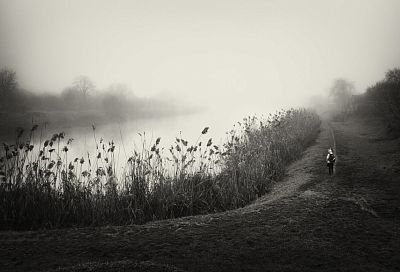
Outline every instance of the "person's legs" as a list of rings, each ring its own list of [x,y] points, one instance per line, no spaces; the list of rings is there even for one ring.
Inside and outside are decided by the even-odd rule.
[[[329,171],[329,175],[332,175],[333,173],[333,164],[329,163],[328,165]]]

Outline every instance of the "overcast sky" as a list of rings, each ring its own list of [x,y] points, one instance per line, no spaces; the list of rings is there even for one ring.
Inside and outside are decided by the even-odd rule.
[[[369,85],[382,78],[388,69],[400,66],[400,0],[285,1],[259,0],[194,1],[186,0],[145,1],[55,0],[0,0],[0,65],[10,67],[16,71],[21,85],[25,88],[37,91],[58,92],[71,83],[77,75],[87,75],[102,89],[113,83],[126,83],[138,95],[152,96],[168,92],[178,97],[223,109],[227,105],[233,108],[241,106],[251,109],[262,109],[271,105],[293,105],[304,101],[309,95],[326,91],[335,78],[343,77],[355,82],[357,89],[362,91]]]

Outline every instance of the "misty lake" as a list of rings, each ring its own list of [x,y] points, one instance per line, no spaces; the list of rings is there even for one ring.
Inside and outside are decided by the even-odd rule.
[[[95,126],[95,132],[91,126],[87,127],[67,128],[59,130],[66,133],[65,139],[72,138],[74,139],[71,145],[72,152],[78,157],[83,157],[87,156],[87,152],[94,153],[96,149],[95,136],[98,143],[101,138],[106,143],[113,141],[116,147],[116,159],[120,162],[125,162],[134,150],[141,151],[143,143],[149,150],[159,136],[161,139],[160,146],[166,149],[173,145],[176,138],[181,138],[193,144],[199,139],[206,142],[209,138],[213,138],[213,142],[218,144],[223,142],[225,138],[226,132],[233,128],[235,121],[231,120],[225,116],[216,116],[212,114],[207,114],[202,113],[195,114],[167,117],[155,119],[146,119],[123,122],[115,122],[104,125]],[[208,133],[205,135],[200,134],[205,127],[209,127]]]
[[[63,132],[65,133],[65,137],[60,143],[59,150],[62,157],[62,148],[65,146],[68,139],[73,139],[72,143],[68,146],[68,161],[72,161],[75,158],[83,158],[87,161],[88,155],[93,162],[97,154],[96,147],[101,138],[108,149],[108,143],[112,141],[115,145],[115,149],[114,153],[116,166],[116,170],[120,173],[129,158],[135,150],[140,151],[144,147],[149,150],[159,136],[161,138],[160,147],[166,149],[162,152],[168,156],[168,148],[174,145],[175,137],[189,141],[189,146],[193,145],[198,141],[206,142],[212,137],[213,144],[220,145],[226,142],[227,137],[226,133],[234,128],[234,126],[237,122],[242,120],[245,115],[239,111],[235,113],[230,113],[218,111],[209,111],[192,114],[181,115],[157,118],[110,122],[106,124],[98,125],[95,124],[95,131],[91,125],[85,126],[73,126],[66,124],[57,124],[46,128],[42,125],[35,131],[32,141],[35,147],[34,151],[37,155],[39,143],[43,147],[44,141],[51,138],[53,134]],[[7,140],[4,136],[4,130],[0,135],[0,142],[14,143],[16,137]],[[207,134],[202,135],[202,131],[205,127],[209,127]],[[52,148],[58,149],[56,143]],[[29,133],[25,132],[25,136]]]

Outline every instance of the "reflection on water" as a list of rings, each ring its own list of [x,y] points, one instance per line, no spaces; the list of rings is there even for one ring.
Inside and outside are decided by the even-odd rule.
[[[76,158],[85,158],[85,161],[89,156],[93,162],[97,154],[96,146],[102,138],[107,148],[111,140],[115,145],[114,157],[117,171],[122,170],[128,159],[134,151],[141,151],[144,145],[148,151],[159,136],[161,138],[160,147],[167,149],[174,143],[176,137],[188,141],[190,145],[194,144],[199,140],[205,142],[212,138],[214,144],[219,145],[226,142],[226,132],[230,131],[234,126],[236,122],[241,120],[244,116],[238,111],[236,114],[220,112],[204,112],[195,114],[153,119],[136,120],[128,122],[115,122],[104,125],[98,125],[94,124],[95,130],[92,126],[71,128],[59,125],[57,129],[49,129],[42,126],[36,130],[32,141],[35,146],[35,151],[38,155],[38,146],[51,137],[54,133],[65,132],[65,137],[59,146],[55,143],[55,152],[59,152],[62,157],[62,150],[68,139],[73,138],[72,144],[68,146],[68,160],[70,161]],[[200,134],[205,127],[209,127],[208,133],[205,135]]]
[[[191,144],[195,144],[197,140],[206,141],[212,137],[215,144],[222,144],[226,138],[226,132],[232,129],[235,122],[235,116],[226,116],[222,114],[203,113],[189,115],[170,117],[155,119],[138,120],[127,122],[116,122],[105,125],[95,126],[95,130],[91,127],[82,127],[70,128],[61,126],[56,129],[47,129],[42,127],[35,131],[33,142],[36,148],[40,142],[43,145],[44,140],[49,139],[54,133],[65,132],[65,139],[60,144],[60,151],[70,137],[74,139],[69,147],[68,157],[71,161],[75,158],[88,158],[88,152],[93,160],[96,155],[96,141],[98,145],[102,138],[107,147],[109,142],[113,141],[115,145],[115,159],[117,170],[121,170],[125,165],[128,159],[135,150],[140,151],[144,145],[148,149],[153,145],[157,138],[161,137],[160,147],[167,149],[174,143],[176,137],[184,139]],[[205,135],[200,134],[205,127],[209,127],[208,133]],[[55,146],[56,152],[59,147]]]

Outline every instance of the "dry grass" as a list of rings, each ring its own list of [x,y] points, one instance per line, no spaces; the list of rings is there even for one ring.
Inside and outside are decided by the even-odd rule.
[[[241,207],[267,192],[272,181],[281,179],[288,164],[300,157],[300,153],[316,139],[321,122],[315,113],[300,109],[279,112],[266,118],[248,117],[229,133],[229,138],[223,146],[214,145],[213,140],[206,138],[208,128],[203,129],[196,143],[192,144],[181,138],[177,138],[173,145],[165,152],[160,146],[160,138],[148,145],[144,136],[140,150],[134,150],[126,163],[125,172],[120,176],[116,175],[115,143],[97,140],[95,126],[92,131],[97,148],[96,154],[82,158],[69,158],[69,149],[73,139],[65,139],[65,133],[59,133],[44,141],[40,140],[37,153],[33,141],[37,125],[31,129],[28,141],[22,141],[22,130],[13,145],[4,144],[0,164],[0,206],[1,210],[0,225],[2,229],[29,229],[97,225],[143,223],[148,221],[221,211]]]
[[[151,222],[140,225],[93,227],[19,232],[13,231],[0,231],[0,271],[120,271],[143,271],[157,271],[166,266],[173,269],[177,268],[189,271],[400,271],[400,244],[399,225],[400,189],[399,140],[382,139],[378,132],[384,127],[382,120],[361,122],[348,120],[344,123],[336,123],[332,125],[337,143],[337,151],[340,157],[335,176],[328,176],[325,160],[327,146],[331,146],[331,136],[327,126],[322,126],[322,131],[314,144],[304,152],[302,158],[289,166],[284,179],[273,187],[272,191],[246,207],[219,213]],[[368,207],[376,212],[378,218],[353,202],[344,199],[362,199],[367,200]]]

